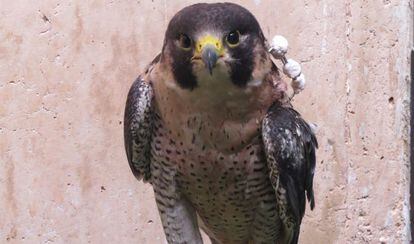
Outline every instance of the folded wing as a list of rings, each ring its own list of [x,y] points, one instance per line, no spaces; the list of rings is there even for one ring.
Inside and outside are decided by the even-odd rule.
[[[139,77],[130,88],[125,108],[124,121],[124,140],[127,157],[131,169],[136,178],[139,180],[149,181],[150,177],[151,142],[153,113],[153,90],[150,83]]]
[[[317,141],[309,125],[301,118],[300,114],[291,108],[283,106],[276,102],[269,110],[263,122],[263,128],[262,132],[271,182],[276,194],[278,205],[279,216],[284,224],[284,233],[285,231],[284,243],[297,243],[299,235],[300,226],[305,210],[306,196],[310,204],[312,210],[314,206],[313,180],[315,167],[315,151],[317,147]]]

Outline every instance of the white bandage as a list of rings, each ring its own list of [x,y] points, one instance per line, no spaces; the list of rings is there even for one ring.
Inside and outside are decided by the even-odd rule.
[[[285,63],[283,67],[283,71],[288,77],[293,79],[297,77],[301,74],[301,67],[299,63],[292,59],[288,59],[286,63]]]
[[[295,94],[297,94],[303,90],[304,90],[306,82],[306,79],[303,73],[302,73],[294,79],[292,81],[292,87],[294,91]]]
[[[283,67],[283,71],[285,75],[292,79],[291,86],[294,92],[292,98],[296,94],[300,93],[305,87],[306,80],[304,75],[302,72],[301,65],[293,59],[287,59],[286,56],[288,49],[288,42],[286,38],[277,34],[272,40],[269,47],[269,51],[274,58],[282,61],[284,66]]]
[[[284,57],[288,50],[288,45],[289,45],[287,40],[285,37],[278,35],[276,35],[272,40],[269,51],[274,57],[280,59]]]

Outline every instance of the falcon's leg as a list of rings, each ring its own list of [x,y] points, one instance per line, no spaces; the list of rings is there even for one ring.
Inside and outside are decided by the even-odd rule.
[[[164,230],[166,238],[169,244],[203,244],[197,221],[196,213],[191,203],[179,194],[176,193],[174,185],[164,185],[160,187],[154,181],[154,190],[157,204]]]

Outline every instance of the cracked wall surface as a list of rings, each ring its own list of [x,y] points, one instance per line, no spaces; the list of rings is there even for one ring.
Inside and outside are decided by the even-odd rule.
[[[151,187],[136,181],[129,169],[123,147],[123,110],[127,92],[131,83],[161,49],[164,32],[170,18],[181,8],[196,1],[107,1],[101,0],[83,1],[46,0],[29,2],[20,0],[10,1],[0,0],[0,243],[165,243]],[[300,243],[409,243],[408,168],[409,53],[413,34],[412,16],[413,0],[354,1],[312,0],[257,0],[253,1],[234,1],[245,6],[255,14],[268,38],[275,34],[282,34],[288,38],[291,47],[290,56],[302,62],[308,81],[307,89],[296,98],[294,104],[306,119],[319,125],[317,134],[320,144],[315,182],[316,210],[306,212]]]

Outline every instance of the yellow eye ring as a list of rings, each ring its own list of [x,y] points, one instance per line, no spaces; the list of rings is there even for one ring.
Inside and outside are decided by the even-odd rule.
[[[229,47],[233,48],[238,46],[240,43],[240,32],[238,31],[231,31],[226,37],[226,43],[227,43]]]
[[[191,50],[192,46],[192,42],[191,38],[184,34],[180,34],[178,41],[178,44],[180,48],[186,51],[187,51]]]

